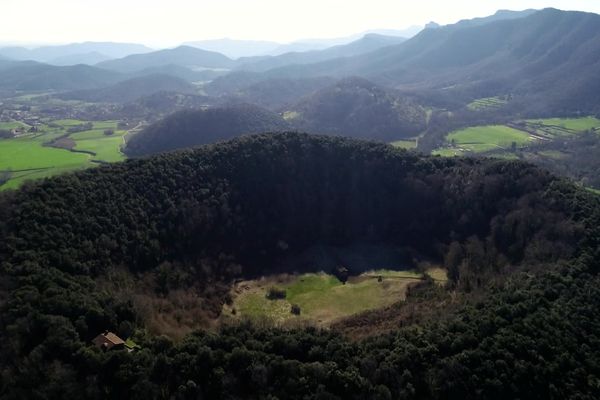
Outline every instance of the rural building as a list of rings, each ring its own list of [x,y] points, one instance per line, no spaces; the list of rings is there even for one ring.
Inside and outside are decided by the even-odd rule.
[[[105,332],[101,334],[94,338],[92,342],[99,348],[105,350],[109,350],[114,348],[117,349],[121,349],[125,347],[125,342],[119,337],[115,334],[106,330]]]

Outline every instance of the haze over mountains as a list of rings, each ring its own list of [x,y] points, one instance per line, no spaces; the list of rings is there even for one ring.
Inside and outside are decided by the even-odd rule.
[[[227,38],[221,39],[187,42],[183,44],[194,47],[206,50],[219,52],[231,58],[238,58],[256,56],[275,56],[287,53],[312,51],[325,49],[329,47],[338,46],[350,43],[370,34],[404,38],[408,39],[414,36],[424,28],[420,26],[413,26],[408,28],[399,30],[387,29],[382,29],[370,30],[362,33],[340,38],[326,39],[310,39],[297,41],[287,44],[283,44],[275,42],[265,41],[236,40]]]
[[[60,65],[87,64],[91,65],[107,59],[120,58],[132,54],[151,52],[153,50],[143,45],[126,43],[96,42],[85,42],[64,45],[48,46],[44,46],[31,49],[23,47],[6,47],[0,48],[0,54],[5,57],[16,60],[28,60]]]

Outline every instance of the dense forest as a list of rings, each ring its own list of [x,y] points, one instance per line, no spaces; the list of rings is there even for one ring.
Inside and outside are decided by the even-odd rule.
[[[0,195],[0,357],[2,361],[0,393],[3,398],[280,398],[359,399],[426,398],[597,398],[600,393],[600,358],[597,317],[600,306],[600,200],[595,196],[528,164],[513,161],[454,159],[420,156],[382,144],[303,134],[262,135],[239,138],[228,142],[101,167],[25,185],[21,190]],[[378,314],[354,318],[338,330],[324,331],[311,328],[287,330],[241,324],[215,330],[196,330],[177,342],[151,333],[151,318],[176,297],[193,291],[197,314],[189,330],[208,326],[228,297],[228,286],[236,277],[269,273],[281,258],[317,244],[348,245],[359,243],[381,243],[410,249],[415,255],[444,263],[450,279],[447,289],[423,282],[406,301]],[[118,350],[103,352],[91,344],[91,339],[108,328],[127,338],[132,335],[142,348],[130,353]],[[397,318],[409,305],[437,305],[441,318]],[[375,327],[364,339],[353,340],[342,334],[362,327]],[[375,319],[389,320],[387,328]]]
[[[257,106],[246,104],[237,104],[213,108],[184,110],[177,112],[155,123],[130,139],[124,150],[130,156],[140,156],[216,142],[230,139],[245,134],[253,134],[263,132],[285,131],[288,125],[280,115]]]
[[[544,143],[535,149],[536,151],[532,153],[527,153],[523,156],[528,160],[549,170],[559,175],[570,177],[575,180],[586,186],[596,188],[600,188],[600,159],[598,155],[600,152],[600,135],[596,132],[586,132],[586,133],[570,138]],[[560,151],[560,155],[552,157],[542,157],[538,154],[545,151]]]
[[[409,98],[397,94],[390,90],[380,87],[365,79],[355,77],[342,80],[331,86],[322,89],[304,98],[290,108],[291,121],[303,131],[342,135],[351,137],[391,142],[403,138],[416,136],[426,129],[426,114],[425,109]]]

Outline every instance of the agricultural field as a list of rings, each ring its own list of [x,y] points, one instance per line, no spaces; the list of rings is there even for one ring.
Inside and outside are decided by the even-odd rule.
[[[11,130],[19,128],[27,129],[30,127],[29,126],[21,122],[15,121],[13,122],[0,122],[0,130]]]
[[[477,153],[487,152],[495,150],[510,150],[514,143],[518,148],[528,144],[533,140],[528,133],[503,125],[491,125],[489,126],[471,127],[450,133],[446,139],[450,146],[446,148],[437,150],[433,153],[445,156],[459,155],[470,152]]]
[[[459,156],[471,153],[482,153],[504,158],[516,158],[511,154],[514,145],[517,149],[541,143],[551,141],[556,139],[579,134],[586,131],[595,131],[600,133],[600,119],[592,117],[568,118],[536,119],[517,121],[504,125],[495,125],[471,127],[450,133],[446,138],[447,145],[433,151],[432,154],[443,156]],[[546,154],[551,158],[560,158],[560,154],[555,152]]]
[[[48,121],[42,125],[38,126],[36,132],[29,132],[14,138],[0,139],[0,190],[17,188],[27,180],[38,179],[55,175],[70,171],[92,167],[107,162],[115,162],[124,160],[125,156],[121,153],[121,148],[126,131],[117,129],[117,121],[91,122],[91,129],[74,133],[69,133],[68,129],[86,124],[86,121],[72,120],[58,120]],[[112,129],[114,133],[108,136],[103,132],[108,129]],[[18,123],[28,130],[29,126]]]
[[[467,108],[474,111],[492,110],[497,109],[503,106],[508,103],[507,98],[497,97],[489,97],[487,98],[483,98],[474,100],[474,101],[467,105]]]
[[[401,140],[395,141],[391,143],[394,147],[406,149],[416,149],[417,147],[417,139],[403,139],[405,140]]]
[[[328,326],[335,321],[364,311],[382,308],[405,299],[407,289],[410,284],[421,281],[424,275],[413,271],[374,270],[349,279],[345,284],[333,275],[322,273],[313,273],[298,275],[282,275],[237,283],[232,292],[233,304],[224,306],[222,316],[223,320],[249,319],[279,326],[302,324],[321,326]],[[447,279],[444,269],[436,268],[430,274],[436,281],[444,283]],[[266,297],[272,288],[285,292],[285,298],[272,300]],[[300,312],[297,316],[291,312],[292,305],[298,306]]]
[[[558,118],[535,120],[527,120],[527,124],[533,124],[548,128],[557,128],[563,131],[574,133],[582,132],[588,130],[600,130],[600,119],[592,117],[585,117],[583,118],[568,118],[562,119]]]

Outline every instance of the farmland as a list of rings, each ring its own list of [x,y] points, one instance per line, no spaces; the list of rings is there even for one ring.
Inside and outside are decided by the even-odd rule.
[[[474,100],[474,101],[467,105],[467,108],[474,111],[490,110],[497,109],[503,106],[509,102],[505,98],[499,97],[489,97],[487,98],[483,98]]]
[[[446,145],[434,151],[433,155],[450,156],[457,156],[472,153],[478,153],[499,156],[504,156],[512,151],[561,138],[572,136],[587,131],[595,131],[600,132],[600,120],[592,117],[564,119],[555,118],[547,119],[536,119],[517,121],[504,125],[497,125],[470,127],[446,135]],[[561,157],[556,153],[548,153],[548,157]]]
[[[416,138],[414,139],[406,139],[395,141],[391,143],[394,147],[406,149],[416,149],[417,147],[417,140]]]
[[[0,185],[0,190],[18,187],[27,180],[47,177],[70,171],[92,167],[104,162],[113,162],[120,161],[125,158],[120,150],[126,131],[117,129],[117,121],[89,122],[76,120],[45,121],[29,133],[30,127],[22,123],[4,123],[5,129],[23,128],[16,137],[7,139],[0,139]],[[86,129],[79,132],[72,132],[78,125]],[[104,133],[110,128],[114,133],[110,135]]]
[[[450,146],[444,149],[437,150],[434,154],[445,155],[443,156],[457,155],[468,152],[481,153],[496,150],[510,149],[514,143],[518,146],[522,146],[527,144],[533,140],[528,133],[507,126],[499,125],[489,125],[491,126],[472,127],[450,133],[446,139]]]
[[[323,273],[312,273],[300,275],[282,275],[241,282],[236,285],[232,292],[234,300],[232,305],[224,306],[223,315],[225,319],[249,319],[277,325],[310,324],[321,326],[326,326],[339,319],[365,311],[385,307],[404,299],[409,285],[421,280],[423,275],[413,271],[376,270],[352,277],[344,284],[334,276]],[[285,299],[271,300],[267,298],[267,293],[272,287],[285,291]],[[441,282],[445,281],[445,271],[436,268],[431,274],[433,278]],[[298,305],[300,312],[299,316],[291,313],[291,305]]]

